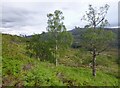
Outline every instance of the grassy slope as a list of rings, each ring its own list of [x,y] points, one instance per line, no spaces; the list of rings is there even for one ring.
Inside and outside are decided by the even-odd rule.
[[[79,61],[75,61],[74,58],[80,58],[84,57],[80,55],[81,56],[76,55],[76,54],[77,51],[73,50],[66,53],[71,53],[67,56],[69,56],[69,58],[63,57],[65,59],[61,59],[60,63],[65,65],[60,65],[57,67],[55,67],[55,65],[46,61],[47,62],[42,62],[34,58],[29,58],[29,57],[25,55],[25,50],[24,46],[25,46],[24,42],[22,42],[24,39],[18,37],[7,35],[3,35],[3,57],[2,62],[3,60],[3,67],[2,65],[3,71],[2,70],[3,80],[3,86],[44,86],[64,86],[69,85],[69,86],[73,85],[78,86],[117,86],[118,84],[118,79],[116,78],[116,74],[112,74],[115,72],[117,72],[117,66],[115,62],[114,64],[114,59],[108,60],[109,58],[105,60],[108,62],[113,65],[110,67],[107,63],[107,65],[101,63],[103,62],[99,61],[101,64],[98,68],[97,71],[97,76],[94,78],[91,74],[91,69],[88,67],[86,65],[87,60],[85,59],[86,61],[81,60]],[[77,62],[82,62],[80,61],[84,62],[84,64],[77,67],[74,66]],[[89,54],[85,56],[87,57],[85,58],[89,58]],[[99,58],[103,58],[105,57],[100,56]],[[73,66],[72,65],[70,66],[71,63],[73,63]],[[77,57],[74,57],[75,54],[76,56]],[[108,69],[109,67],[110,71]],[[105,59],[101,59],[103,60]],[[110,68],[112,67],[112,69]],[[70,63],[67,63],[68,62]]]

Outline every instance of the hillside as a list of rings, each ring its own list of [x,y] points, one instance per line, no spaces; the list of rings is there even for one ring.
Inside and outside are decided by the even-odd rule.
[[[81,37],[83,33],[84,33],[86,29],[85,28],[75,27],[75,28],[67,32],[70,32],[73,36],[74,40],[72,45],[74,49],[75,48],[81,47],[80,44],[81,39],[82,41]],[[116,34],[116,35],[120,34],[117,32],[119,32],[117,28],[104,28],[104,30],[108,30],[109,31],[110,30]],[[112,44],[110,45],[113,47],[117,47],[118,45],[118,37],[117,40]],[[96,30],[97,30],[97,29],[96,28]],[[113,46],[113,44],[114,44],[114,45]]]
[[[95,77],[94,78],[91,74],[91,68],[89,65],[91,61],[90,54],[78,49],[75,49],[71,48],[62,56],[61,57],[59,64],[60,65],[56,67],[54,63],[50,63],[49,61],[41,61],[35,58],[30,58],[26,53],[26,47],[25,41],[28,39],[24,37],[15,36],[4,34],[2,34],[2,59],[2,86],[118,86],[118,65],[117,60],[118,62],[117,56],[117,52],[115,49],[111,49],[111,51],[106,51],[104,55],[102,55],[98,56],[97,63],[97,76]]]

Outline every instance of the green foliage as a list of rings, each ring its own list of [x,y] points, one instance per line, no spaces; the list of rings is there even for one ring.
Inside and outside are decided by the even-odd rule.
[[[62,20],[64,20],[64,17],[62,15],[63,13],[61,11],[57,10],[55,10],[54,14],[48,13],[50,14],[47,14],[48,19],[48,23],[47,21],[48,25],[47,30],[50,32],[59,32],[66,31],[65,25],[63,24]]]
[[[25,38],[24,38],[17,36],[7,35],[3,34],[2,37],[2,56],[3,58],[7,57],[12,58],[18,58],[19,60],[19,57],[23,57],[20,59],[22,59],[26,58],[27,57],[22,55],[25,53],[24,47],[26,46],[24,46],[25,44],[24,40],[25,42]]]
[[[5,86],[116,86],[119,84],[117,83],[118,79],[112,74],[109,73],[113,71],[113,70],[109,68],[110,70],[110,72],[104,72],[107,70],[100,69],[100,70],[98,69],[96,78],[94,78],[91,76],[91,72],[89,68],[85,67],[72,67],[59,65],[58,67],[55,67],[55,65],[48,62],[42,62],[37,60],[33,58],[29,58],[21,59],[23,58],[25,54],[22,53],[22,55],[23,56],[18,58],[12,57],[14,58],[9,58],[10,54],[7,58],[7,56],[4,56],[3,60],[2,69],[3,67],[2,75],[3,79],[2,79],[4,87]],[[77,50],[70,50],[69,53],[67,51],[66,53],[70,55],[75,54],[76,54]],[[23,52],[21,51],[24,49],[20,49],[21,50],[17,53]],[[70,57],[74,60],[76,59],[74,57]],[[80,51],[78,52],[84,53],[84,51]],[[115,66],[111,64],[112,65],[111,67]],[[24,47],[20,47],[22,48]]]
[[[90,53],[81,48],[82,49],[77,50],[79,51],[75,53],[75,57],[76,56],[78,60],[80,60],[81,63],[79,64],[83,65],[87,65],[88,66],[92,61]]]
[[[30,37],[26,44],[27,53],[32,57],[38,58],[43,61],[46,60],[51,61],[49,62],[53,62],[54,58],[52,54],[52,50],[50,49],[52,45],[51,44],[49,41],[49,39],[47,37],[48,34],[34,34],[36,35],[32,35],[31,38]]]
[[[102,86],[116,86],[118,85],[116,77],[112,75],[107,74],[100,70],[98,70],[96,78],[94,78],[91,76],[91,72],[89,68],[81,68],[69,67],[60,65],[57,67],[56,68],[54,64],[50,64],[49,62],[39,62],[35,59],[32,60],[28,59],[24,60],[24,62],[17,59],[17,60],[14,59],[9,62],[7,62],[9,59],[4,59],[3,64],[3,85],[9,86],[13,86],[18,85],[23,86]],[[23,69],[24,65],[30,64],[28,63],[33,63],[32,68],[28,69],[30,70],[25,70]],[[4,63],[5,61],[6,61],[6,63]],[[11,74],[11,75],[9,74],[10,72]],[[102,81],[99,81],[100,80]]]
[[[39,66],[39,64],[36,66],[34,67],[36,68],[28,72],[26,76],[24,78],[24,85],[27,86],[61,86],[64,84],[55,76],[57,75],[53,72],[52,72],[50,68],[47,69],[43,64],[42,66],[42,62]]]
[[[3,72],[3,76],[7,75],[5,74],[10,75],[15,75],[19,73],[20,71],[20,66],[21,62],[18,60],[13,60],[10,58],[3,58],[3,62],[2,60],[3,64],[3,69],[4,67]]]
[[[75,49],[80,48],[81,48],[81,44],[80,44],[82,41],[82,36],[87,29],[85,28],[75,27],[74,29],[69,32],[72,33],[73,37],[72,49],[73,48],[77,48]],[[115,41],[111,42],[110,45],[111,48],[117,48],[118,44],[118,37],[117,39],[118,33],[118,29],[117,28],[113,29],[107,28],[103,28],[103,30],[107,31],[105,32],[109,31],[112,31],[115,35],[116,36]],[[96,30],[99,30],[101,28],[96,28]]]
[[[64,13],[60,12],[62,11],[56,10],[55,11],[52,15],[52,13],[47,14],[48,20],[47,24],[48,22],[47,31],[48,31],[50,36],[51,36],[50,42],[52,43],[53,47],[51,48],[53,51],[53,53],[56,59],[56,66],[58,62],[57,61],[61,54],[59,54],[66,50],[63,49],[65,49],[69,46],[71,45],[72,41],[72,35],[70,33],[66,32],[66,28],[64,24],[63,25],[64,16],[61,15]]]
[[[107,49],[109,47],[110,43],[112,43],[113,40],[115,40],[115,35],[112,31],[100,29],[94,30],[96,29],[87,29],[85,33],[84,31],[82,38],[83,38],[82,43],[83,47],[85,47],[90,50],[96,49],[97,53],[100,53]]]
[[[82,41],[83,39],[82,44],[83,48],[84,47],[91,52],[92,56],[92,69],[93,71],[92,72],[93,76],[96,76],[96,56],[100,54],[106,50],[107,50],[111,42],[112,43],[114,39],[115,41],[115,35],[112,31],[108,31],[101,29],[95,30],[97,29],[87,29],[84,33],[82,37],[83,38]]]
[[[94,78],[95,77],[91,76],[91,72],[90,69],[86,68],[79,68],[69,67],[63,66],[59,66],[58,68],[57,66],[57,70],[60,74],[61,72],[62,77],[61,78],[66,85],[73,86],[73,85],[80,86],[102,86],[100,85],[105,86],[105,85],[108,86],[114,86],[118,85],[118,80],[115,80],[117,79],[113,77],[113,76],[105,74],[100,71],[97,72],[97,76]]]

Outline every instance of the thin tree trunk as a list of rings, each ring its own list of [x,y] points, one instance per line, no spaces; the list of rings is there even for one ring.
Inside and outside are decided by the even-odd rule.
[[[96,48],[94,48],[93,51],[93,63],[92,70],[92,74],[95,78],[96,74]],[[94,14],[94,23],[93,21],[94,25],[93,23],[94,28],[94,32],[96,28],[95,16]]]
[[[57,52],[58,47],[57,46],[57,39],[56,41],[56,67],[58,65],[58,61]]]
[[[56,57],[56,66],[58,66],[58,59]]]
[[[93,76],[96,76],[96,49],[94,49],[93,52],[93,61],[92,72]]]

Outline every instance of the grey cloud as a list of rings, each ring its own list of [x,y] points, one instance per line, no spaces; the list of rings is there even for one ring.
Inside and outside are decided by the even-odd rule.
[[[12,2],[14,3],[4,3],[2,7],[3,11],[2,12],[3,17],[2,18],[2,27],[7,29],[5,30],[11,31],[11,30],[16,32],[18,31],[25,32],[25,30],[33,32],[45,31],[45,29],[47,25],[47,16],[45,16],[49,13],[53,13],[55,11],[53,10],[60,9],[65,17],[64,23],[68,29],[73,29],[75,25],[76,26],[80,26],[80,27],[84,25],[82,21],[81,20],[80,21],[81,17],[86,13],[84,12],[88,10],[88,4],[85,4],[83,7],[83,3],[72,3],[64,2],[66,3],[51,2],[47,2],[27,3],[21,2],[23,3],[16,3]],[[109,21],[111,25],[109,26],[116,26],[117,21],[118,21],[117,17],[114,16],[118,13],[115,12],[118,11],[114,9],[116,4],[112,3],[114,4],[110,4],[110,9],[108,13],[107,18]],[[103,6],[102,3],[100,6]],[[9,30],[8,29],[8,28],[12,28]],[[99,5],[97,6],[99,7]],[[2,29],[4,30],[6,29]],[[28,27],[28,30],[27,29]]]
[[[34,13],[34,11],[30,11],[26,9],[22,8],[23,9],[6,6],[3,6],[3,8],[2,15],[3,13],[2,20],[2,27],[9,28],[9,27],[20,26],[30,25],[32,23],[29,23],[29,20],[32,19],[34,20],[32,16],[37,13]]]

